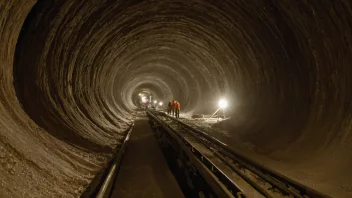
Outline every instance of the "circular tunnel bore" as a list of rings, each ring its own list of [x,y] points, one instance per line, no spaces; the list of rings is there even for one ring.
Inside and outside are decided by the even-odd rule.
[[[229,100],[228,114],[232,119],[220,126],[229,132],[233,146],[244,149],[251,148],[249,154],[257,157],[265,163],[291,177],[335,197],[350,197],[352,175],[348,169],[351,165],[351,121],[352,113],[351,50],[352,6],[349,0],[330,1],[260,1],[224,0],[219,2],[210,0],[120,1],[100,1],[96,0],[78,1],[49,0],[45,1],[23,0],[15,1],[0,2],[0,41],[3,45],[0,49],[0,106],[0,139],[1,181],[0,194],[6,197],[32,196],[37,197],[64,196],[79,196],[95,174],[104,165],[131,122],[130,114],[135,107],[135,94],[147,90],[166,101],[175,98],[181,102],[183,113],[212,113],[216,108],[217,100],[224,97]]]

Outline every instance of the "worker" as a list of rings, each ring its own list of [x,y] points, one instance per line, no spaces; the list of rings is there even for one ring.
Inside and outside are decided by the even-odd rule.
[[[177,101],[176,100],[175,107],[175,114],[176,118],[179,118],[180,108],[180,103]]]
[[[167,112],[170,116],[172,108],[172,103],[170,100],[168,104]]]
[[[176,102],[174,98],[171,103],[171,106],[172,116],[175,116],[175,106]]]

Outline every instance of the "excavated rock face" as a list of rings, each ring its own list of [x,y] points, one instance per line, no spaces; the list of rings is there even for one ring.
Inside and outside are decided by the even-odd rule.
[[[119,143],[130,122],[130,113],[136,105],[139,91],[147,91],[165,102],[174,98],[181,102],[183,112],[210,113],[216,110],[217,100],[222,97],[228,98],[230,106],[226,111],[232,118],[223,126],[231,132],[234,139],[249,143],[269,159],[285,161],[291,165],[300,165],[304,173],[318,170],[314,177],[318,180],[330,180],[333,187],[339,186],[348,193],[352,179],[351,173],[342,171],[351,165],[352,94],[351,89],[352,81],[351,52],[352,4],[349,0],[329,1],[287,1],[204,0],[125,1],[93,0],[80,1],[46,0],[40,1],[34,6],[35,0],[8,0],[0,2],[0,183],[0,194],[6,197],[18,197],[79,196],[87,184],[111,154],[111,150]]]

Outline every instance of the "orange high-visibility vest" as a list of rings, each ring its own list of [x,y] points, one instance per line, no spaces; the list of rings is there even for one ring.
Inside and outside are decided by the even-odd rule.
[[[175,109],[176,109],[180,110],[180,103],[178,102],[177,101],[175,105]]]

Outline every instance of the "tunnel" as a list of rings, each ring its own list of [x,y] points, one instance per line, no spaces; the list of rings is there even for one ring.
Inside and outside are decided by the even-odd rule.
[[[327,1],[283,0],[254,1],[236,0],[131,0],[127,1],[93,0],[80,1],[76,0],[2,0],[0,4],[0,165],[0,197],[79,197],[95,176],[112,156],[114,148],[120,144],[128,128],[133,122],[133,113],[138,105],[138,93],[145,92],[165,103],[173,99],[181,102],[181,113],[186,115],[211,113],[216,110],[217,101],[221,98],[227,98],[229,105],[225,112],[230,119],[216,126],[229,132],[226,142],[287,176],[334,197],[350,197],[352,193],[352,172],[348,170],[352,164],[352,94],[351,90],[352,80],[352,3],[348,0]]]

